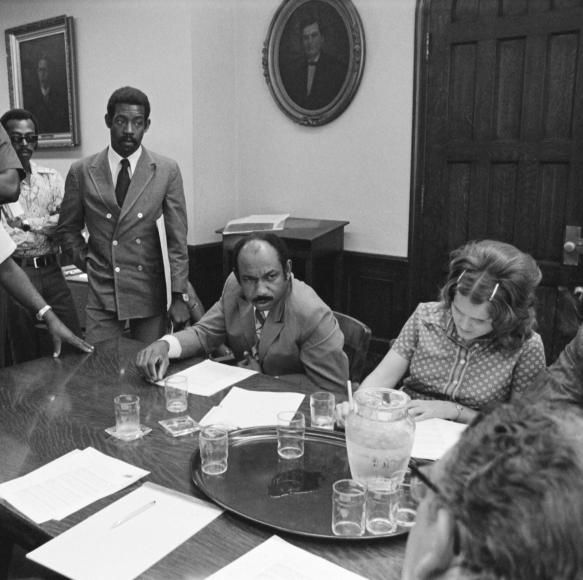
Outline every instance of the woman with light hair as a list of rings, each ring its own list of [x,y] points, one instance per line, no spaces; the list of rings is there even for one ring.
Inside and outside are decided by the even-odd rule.
[[[417,420],[440,418],[468,424],[480,411],[523,393],[546,362],[541,337],[535,331],[535,289],[541,278],[541,272],[533,258],[509,244],[490,240],[470,242],[452,253],[447,281],[441,291],[441,301],[420,304],[406,324],[391,349],[380,364],[363,382],[360,389],[396,388],[407,372],[402,388],[412,398],[408,413]],[[341,424],[348,411],[348,404],[342,404],[337,411]]]

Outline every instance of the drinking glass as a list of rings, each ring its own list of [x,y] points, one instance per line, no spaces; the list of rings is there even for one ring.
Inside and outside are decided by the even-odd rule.
[[[278,414],[277,419],[277,430],[278,454],[285,459],[296,459],[304,455],[305,422],[304,414],[294,411],[287,411]]]
[[[140,429],[140,420],[139,422],[140,410],[139,397],[134,395],[120,395],[114,399],[114,403],[116,420],[116,433],[122,438],[132,438],[136,436]]]
[[[311,422],[311,427],[330,430],[334,430],[334,421],[335,399],[334,394],[327,392],[319,392],[311,394],[310,398]]]
[[[366,487],[362,484],[354,480],[348,479],[344,479],[338,481],[333,484],[333,499],[332,530],[335,535],[340,536],[362,536],[365,531],[365,499]]]
[[[175,376],[170,376],[165,379],[165,389],[166,407],[168,411],[175,413],[183,412],[187,410],[188,404],[188,390],[187,377],[180,375],[173,375]]]

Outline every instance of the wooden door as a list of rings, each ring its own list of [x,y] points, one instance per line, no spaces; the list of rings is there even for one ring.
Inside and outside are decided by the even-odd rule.
[[[417,69],[419,91],[414,184],[411,244],[411,303],[433,300],[445,277],[449,252],[468,240],[490,238],[510,243],[535,256],[544,274],[539,294],[539,331],[543,337],[549,362],[554,360],[578,325],[573,316],[565,314],[563,302],[569,298],[565,289],[583,284],[583,268],[562,265],[563,239],[566,225],[583,225],[583,105],[582,0],[421,0],[419,46],[422,57]]]

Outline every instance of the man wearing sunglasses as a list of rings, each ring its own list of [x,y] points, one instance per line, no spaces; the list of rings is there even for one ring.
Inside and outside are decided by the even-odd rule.
[[[466,429],[458,443],[443,459],[412,474],[411,489],[419,501],[416,523],[409,536],[402,573],[402,580],[559,580],[579,580],[583,569],[583,418],[581,411],[573,407],[519,401],[499,407]]]
[[[64,180],[58,171],[38,165],[31,161],[38,143],[38,124],[34,115],[24,109],[12,109],[5,113],[0,120],[10,139],[14,150],[25,172],[25,177],[21,180],[19,203],[25,213],[15,216],[3,206],[2,213],[2,224],[16,245],[12,258],[25,272],[33,285],[65,325],[77,336],[81,336],[81,330],[73,297],[63,274],[57,257],[60,250],[54,238],[64,191]],[[49,354],[42,349],[43,342],[37,339],[37,319],[28,308],[21,306],[16,300],[8,298],[7,318],[13,361],[18,364]]]

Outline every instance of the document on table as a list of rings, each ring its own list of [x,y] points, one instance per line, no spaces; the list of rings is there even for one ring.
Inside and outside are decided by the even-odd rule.
[[[262,392],[250,391],[234,386],[223,400],[220,405],[212,408],[200,421],[201,426],[219,423],[229,426],[241,428],[273,425],[277,425],[277,414],[283,411],[297,410],[301,404],[305,395],[291,392]]]
[[[74,580],[101,580],[105,579],[130,580],[138,576],[220,515],[224,511],[214,505],[151,483],[147,483],[138,489],[120,499],[27,555],[32,560]]]
[[[256,373],[255,371],[233,366],[223,364],[208,360],[195,365],[175,374],[187,377],[189,393],[204,396],[211,396],[217,392],[225,388],[243,380]],[[157,385],[164,386],[164,379],[156,382]]]
[[[207,578],[207,580],[270,580],[276,579],[281,580],[311,580],[315,578],[334,578],[334,580],[362,580],[363,577],[322,558],[292,545],[277,536],[273,536],[263,543]]]
[[[434,418],[427,420],[416,422],[415,437],[412,452],[412,457],[423,459],[437,460],[443,456],[458,440],[461,434],[467,427],[467,425],[441,419]]]
[[[40,524],[52,519],[59,520],[100,499],[123,489],[149,473],[128,463],[110,457],[88,446],[85,450],[75,450],[22,477],[0,484],[0,496],[36,523]]]

